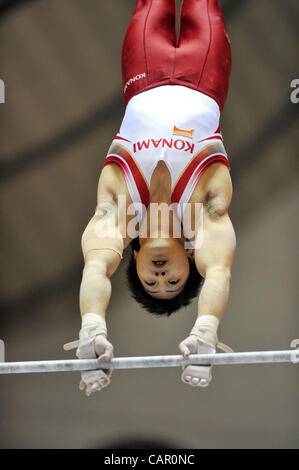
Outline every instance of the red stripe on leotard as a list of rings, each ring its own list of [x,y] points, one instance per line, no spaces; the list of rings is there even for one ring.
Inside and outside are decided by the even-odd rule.
[[[214,156],[205,161],[202,165],[199,166],[192,176],[192,187],[195,188],[195,187],[205,170],[210,166],[215,163],[221,163],[225,164],[228,168],[230,171],[230,166],[228,161],[227,158],[222,155],[214,155]]]
[[[122,140],[127,142],[131,142],[131,141],[122,137],[118,136],[117,136],[113,139],[116,140]]]
[[[223,142],[223,139],[219,136],[211,136],[213,137],[206,138],[199,141],[196,143],[199,143],[210,140],[220,140],[218,141]]]
[[[190,180],[194,181],[194,177],[197,183],[200,177],[207,168],[213,163],[219,162],[223,163],[230,169],[229,163],[226,157],[222,155],[216,153],[219,152],[219,146],[217,145],[217,150],[213,152],[211,146],[199,152],[193,159],[184,171],[178,180],[173,190],[171,197],[171,202],[179,202],[186,187]],[[213,153],[216,154],[209,158],[201,165],[200,164],[203,160]]]
[[[130,180],[133,178],[137,187],[140,197],[142,203],[147,207],[149,203],[150,195],[149,190],[146,182],[138,167],[135,162],[130,153],[123,148],[116,144],[111,147],[107,156],[104,166],[110,163],[114,163],[118,165],[122,171],[126,180]],[[131,175],[125,164],[121,159],[125,160],[131,171]]]

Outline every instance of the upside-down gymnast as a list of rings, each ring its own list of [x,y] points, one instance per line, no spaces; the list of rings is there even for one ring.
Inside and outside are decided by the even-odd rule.
[[[234,230],[228,214],[232,193],[229,163],[223,142],[219,121],[227,97],[231,64],[231,51],[219,0],[183,0],[180,13],[180,31],[176,38],[176,0],[138,0],[124,40],[122,55],[123,90],[126,109],[120,129],[110,147],[99,179],[96,211],[82,235],[82,247],[85,263],[80,291],[80,306],[82,323],[76,355],[80,358],[98,357],[99,362],[111,360],[114,348],[107,339],[105,316],[111,294],[111,277],[120,264],[124,248],[131,244],[132,253],[127,273],[129,287],[134,298],[149,312],[159,315],[169,315],[188,303],[199,294],[197,319],[190,334],[178,347],[185,358],[194,353],[214,353],[218,344],[217,329],[228,302],[231,272],[236,243]],[[88,395],[110,384],[112,370],[82,371],[80,387]],[[183,369],[182,378],[184,383],[194,386],[207,386],[211,379],[211,368],[189,365]],[[185,230],[187,206],[195,228],[190,237]],[[171,209],[166,216],[151,217],[160,203]],[[175,230],[179,225],[183,230],[178,234]],[[120,216],[120,208],[125,213],[125,217]],[[195,210],[199,204],[201,212]]]

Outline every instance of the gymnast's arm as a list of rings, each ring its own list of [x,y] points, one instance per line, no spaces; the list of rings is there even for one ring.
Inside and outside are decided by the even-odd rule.
[[[118,267],[122,258],[123,246],[123,241],[118,226],[114,226],[115,212],[117,209],[111,201],[107,205],[107,199],[104,206],[109,207],[108,211],[100,209],[101,203],[98,204],[96,213],[88,224],[84,232],[81,240],[83,253],[85,262],[80,289],[80,306],[81,316],[90,312],[95,313],[100,316],[105,320],[106,311],[111,297],[111,277]],[[106,236],[110,226],[115,233],[112,237]]]
[[[215,353],[217,344],[222,349],[228,351],[228,347],[218,342],[217,331],[220,321],[226,308],[229,296],[231,274],[231,270],[236,244],[235,232],[228,214],[228,208],[231,197],[230,183],[228,189],[224,194],[217,194],[213,197],[210,197],[204,205],[203,222],[199,227],[195,240],[195,261],[197,269],[204,279],[198,302],[198,316],[189,336],[179,344],[179,348],[184,357],[188,357],[190,354]],[[194,386],[208,386],[212,378],[211,367],[203,366],[187,366],[183,371],[181,378],[184,383]]]
[[[111,295],[111,277],[118,267],[120,263],[124,246],[124,241],[122,235],[122,228],[117,218],[118,210],[117,198],[113,191],[103,190],[100,177],[98,196],[98,202],[95,214],[89,222],[82,236],[82,249],[85,262],[80,289],[80,308],[82,319],[82,324],[79,336],[79,344],[76,354],[79,359],[98,357],[98,362],[111,360],[113,356],[113,346],[107,339],[107,331],[105,317]],[[80,390],[84,390],[87,396],[109,385],[112,374],[112,370],[105,371],[99,369],[92,371],[85,371],[81,372]]]
[[[205,315],[213,315],[220,321],[223,315],[227,305],[229,296],[231,275],[231,271],[236,245],[236,239],[234,229],[226,208],[216,202],[210,201],[204,211],[202,239],[202,243],[195,250],[195,261],[197,269],[204,279],[198,302],[198,317]]]
[[[179,344],[179,349],[186,358],[191,354],[216,353],[216,346],[228,352],[230,348],[218,342],[217,329],[228,302],[230,286],[231,270],[236,244],[235,233],[228,214],[227,197],[218,196],[210,198],[204,206],[203,226],[199,227],[195,241],[195,261],[197,269],[204,279],[198,302],[198,316],[189,336]],[[181,378],[184,383],[194,386],[208,386],[212,378],[211,367],[190,365],[184,368]]]
[[[99,178],[97,196],[97,207],[94,215],[88,224],[82,236],[81,242],[83,254],[85,262],[80,290],[80,308],[82,317],[87,313],[93,312],[104,319],[111,295],[111,277],[118,267],[122,258],[123,250],[131,240],[126,237],[126,218],[118,215],[126,213],[126,197],[123,197],[127,190],[124,182],[119,177],[118,169],[113,165],[109,165],[104,167]],[[120,191],[121,198],[116,190]]]
[[[220,322],[228,302],[230,287],[231,271],[236,245],[235,233],[228,212],[232,197],[232,183],[228,169],[225,165],[216,163],[210,166],[202,177],[201,185],[205,195],[206,195],[201,208],[201,212],[195,221],[197,226],[195,239],[193,240],[194,254],[194,260],[198,271],[204,279],[198,301],[198,315],[194,325],[188,337],[180,343],[179,348],[184,357],[194,354],[216,353],[216,347],[227,352],[231,351],[229,347],[218,342],[217,331]],[[189,365],[183,369],[181,378],[184,383],[194,386],[208,386],[212,378],[211,366],[197,366]]]

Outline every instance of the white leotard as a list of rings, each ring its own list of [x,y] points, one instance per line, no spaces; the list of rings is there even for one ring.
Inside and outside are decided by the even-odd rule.
[[[143,203],[146,207],[149,202],[149,190],[151,178],[154,170],[159,161],[163,160],[168,167],[171,177],[172,202],[177,202],[181,207],[183,203],[188,202],[199,179],[206,168],[216,162],[223,162],[229,169],[229,164],[225,150],[219,125],[220,111],[217,103],[210,97],[198,91],[179,85],[165,85],[146,91],[135,96],[129,101],[119,132],[113,141],[106,158],[105,165],[115,163],[120,167],[124,175],[133,203]]]

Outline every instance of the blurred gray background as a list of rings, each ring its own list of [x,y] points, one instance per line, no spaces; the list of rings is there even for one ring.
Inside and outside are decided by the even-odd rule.
[[[6,104],[0,104],[1,127],[1,302],[0,337],[5,341],[7,361],[72,358],[74,353],[61,350],[63,343],[76,339],[80,326],[78,296],[83,262],[80,246],[81,234],[95,208],[97,183],[107,150],[122,120],[123,112],[120,63],[122,42],[135,4],[134,0],[29,0],[0,2],[0,77],[6,84]],[[222,0],[223,7],[232,46],[233,62],[230,92],[222,122],[224,141],[231,160],[234,193],[231,215],[237,234],[238,245],[233,270],[230,302],[220,328],[219,339],[238,351],[289,348],[291,340],[299,337],[296,279],[296,209],[298,198],[295,161],[298,144],[298,106],[290,101],[291,81],[298,77],[298,40],[299,4],[297,0]],[[208,389],[195,389],[182,384],[179,369],[116,371],[109,387],[87,399],[78,389],[79,373],[0,376],[0,448],[99,448],[122,447],[233,448],[298,448],[299,436],[299,369],[294,365],[274,365],[215,367],[213,381]],[[124,270],[126,258],[113,279],[113,296],[107,317],[109,338],[114,345],[116,356],[178,354],[178,343],[187,336],[196,318],[196,303],[168,318],[159,319],[147,314],[131,299],[126,286]]]

